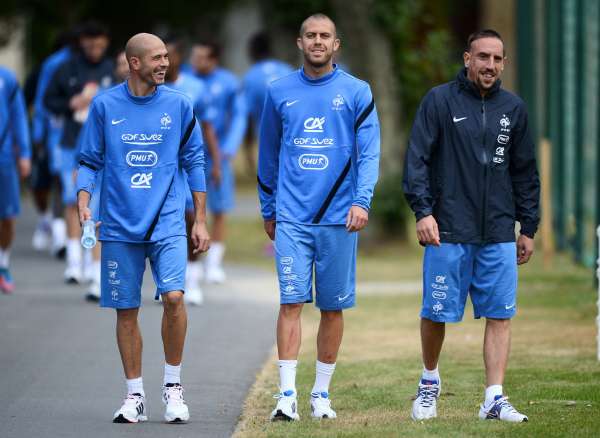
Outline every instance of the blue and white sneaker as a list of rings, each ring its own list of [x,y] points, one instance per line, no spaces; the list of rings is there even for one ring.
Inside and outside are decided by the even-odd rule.
[[[291,390],[285,390],[287,391],[275,395],[274,398],[278,399],[276,407],[272,412],[270,416],[270,421],[298,421],[300,418],[297,409],[297,395],[295,391]]]
[[[319,393],[311,393],[311,398],[310,402],[311,410],[311,417],[318,419],[335,419],[337,416],[335,411],[331,407],[331,401],[327,392],[321,392]]]
[[[439,398],[441,391],[441,380],[439,381],[421,379],[418,388],[417,394],[412,406],[411,418],[416,421],[419,421],[437,417],[437,399]]]
[[[497,420],[511,422],[525,422],[529,421],[527,416],[518,412],[508,401],[508,397],[500,395],[497,395],[492,403],[487,406],[484,404],[481,405],[479,413],[479,418],[485,420]]]

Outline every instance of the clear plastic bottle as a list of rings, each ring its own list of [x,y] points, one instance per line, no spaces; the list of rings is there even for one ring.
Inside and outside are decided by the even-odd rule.
[[[93,248],[97,243],[95,222],[90,218],[83,223],[82,228],[82,232],[81,243],[84,248],[89,249]]]

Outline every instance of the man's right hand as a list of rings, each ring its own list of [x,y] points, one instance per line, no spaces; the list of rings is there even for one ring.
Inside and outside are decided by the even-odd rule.
[[[416,224],[416,229],[417,235],[419,242],[423,245],[432,244],[430,245],[440,246],[440,240],[438,227],[437,223],[435,219],[431,214],[420,219]]]
[[[276,220],[265,220],[264,223],[264,229],[270,240],[274,241],[275,237]]]

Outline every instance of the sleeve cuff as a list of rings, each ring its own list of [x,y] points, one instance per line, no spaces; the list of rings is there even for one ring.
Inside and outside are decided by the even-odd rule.
[[[415,212],[416,221],[418,221],[427,216],[432,215],[432,210],[430,209],[425,209],[423,210],[422,210]]]
[[[76,183],[77,192],[83,190],[91,194],[93,193],[95,185],[96,173],[97,172],[86,166],[79,166]]]
[[[204,170],[200,167],[196,167],[188,171],[188,176],[187,180],[191,191],[202,192],[206,192],[206,182]]]
[[[529,224],[521,224],[520,234],[521,234],[533,239],[535,234],[537,230],[537,226]]]

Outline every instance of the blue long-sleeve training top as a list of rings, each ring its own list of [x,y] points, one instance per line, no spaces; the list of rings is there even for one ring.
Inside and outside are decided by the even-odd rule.
[[[195,117],[190,99],[182,93],[164,86],[158,87],[155,93],[149,96],[138,97],[131,94],[127,81],[100,94],[93,100],[81,139],[80,162],[76,189],[93,193],[96,175],[100,169],[104,169],[100,203],[100,240],[111,241],[140,242],[157,241],[170,236],[186,236],[184,216],[186,187],[182,169],[186,171],[188,184],[192,191],[202,192],[206,190],[204,168],[204,149],[200,127]]]
[[[13,73],[9,70],[0,66],[0,165],[14,165],[15,159],[13,147],[18,146],[18,156],[21,158],[30,158],[31,152],[27,113],[24,99],[22,91]]]
[[[265,99],[260,131],[258,171],[258,190],[263,218],[306,224],[345,224],[348,211],[353,204],[369,210],[374,188],[378,178],[380,147],[380,131],[376,109],[369,85],[335,67],[333,72],[318,79],[311,79],[301,69],[271,83]]]

